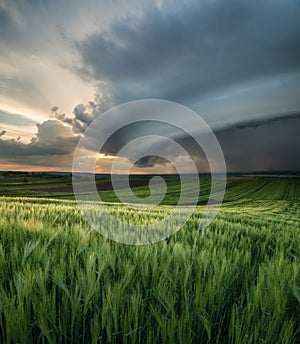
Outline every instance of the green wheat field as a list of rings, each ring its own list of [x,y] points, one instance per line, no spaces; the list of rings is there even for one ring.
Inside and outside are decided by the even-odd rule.
[[[151,245],[131,246],[110,241],[89,227],[79,210],[70,188],[71,179],[69,175],[1,173],[0,181],[0,343],[248,343],[300,343],[300,176],[274,177],[269,176],[233,177],[228,179],[225,200],[218,215],[205,231],[197,231],[209,188],[209,179],[203,178],[197,209],[184,227],[168,239]],[[110,211],[116,215],[136,222],[145,215],[146,221],[152,221],[170,212],[178,197],[181,188],[176,178],[167,178],[168,192],[161,205],[150,212],[139,214],[118,203],[115,195],[107,186],[107,176],[98,181],[107,187],[101,192]],[[146,197],[149,191],[144,177],[136,177],[138,181],[133,189],[139,197]]]

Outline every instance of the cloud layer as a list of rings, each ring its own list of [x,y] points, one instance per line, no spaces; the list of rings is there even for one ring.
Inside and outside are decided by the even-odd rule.
[[[244,120],[249,108],[262,114],[261,105],[265,107],[264,112],[268,114],[274,109],[272,95],[279,89],[286,94],[288,86],[291,95],[288,102],[289,109],[279,109],[285,111],[299,109],[299,98],[293,90],[295,83],[300,86],[299,76],[294,80],[294,73],[300,73],[300,7],[296,1],[254,1],[248,2],[235,0],[225,1],[206,1],[174,4],[166,1],[162,7],[150,6],[141,16],[125,18],[111,24],[108,30],[90,35],[76,44],[82,60],[81,72],[109,86],[116,104],[139,98],[160,98],[179,102],[192,107],[198,106],[208,98],[212,96],[212,104],[219,93],[226,92],[227,106],[243,102],[243,111],[238,112],[239,120]],[[257,105],[253,109],[235,88],[249,93],[248,102],[257,97]],[[268,105],[260,96],[265,88],[268,92]],[[221,119],[223,115],[221,110],[218,115]],[[206,112],[210,112],[210,107],[206,106]],[[284,81],[284,87],[277,86]]]
[[[25,3],[17,0],[2,0],[0,4],[1,41],[0,46],[0,163],[43,166],[71,170],[72,155],[78,139],[93,120],[111,107],[129,101],[144,98],[159,98],[181,103],[196,111],[211,125],[220,141],[225,154],[229,170],[299,170],[300,52],[300,6],[298,0],[279,0],[253,1],[233,0],[149,1],[113,2],[90,0],[84,3],[78,0],[70,2],[56,0],[45,2],[30,0]],[[114,154],[131,139],[147,133],[163,134],[176,139],[191,150],[201,170],[205,165],[203,158],[190,139],[173,129],[154,123],[138,123],[115,134],[106,144],[104,153]],[[165,161],[151,156],[138,161],[138,166],[146,168],[165,165]],[[108,168],[107,162],[103,160],[103,167]]]
[[[4,164],[17,164],[35,166],[56,167],[62,169],[71,170],[72,159],[74,150],[78,141],[78,137],[74,135],[73,131],[69,128],[65,127],[60,121],[54,120],[48,120],[40,124],[37,125],[38,132],[35,138],[28,144],[20,142],[20,139],[5,139],[5,130],[1,131],[0,140],[0,161]]]
[[[235,126],[231,126],[215,131],[225,157],[228,171],[300,171],[300,146],[299,142],[300,114],[289,115],[267,120],[246,122]],[[38,135],[28,145],[16,140],[5,140],[5,130],[0,131],[0,162],[8,164],[28,164],[32,166],[46,166],[71,171],[73,154],[79,138],[70,127],[66,127],[60,120],[48,120],[38,126]],[[173,139],[186,149],[193,158],[200,173],[209,171],[206,159],[201,149],[196,145],[194,140],[187,136],[180,130],[161,123],[140,122],[133,125],[125,127],[115,133],[103,148],[102,153],[112,155],[116,155],[125,144],[142,135],[160,135]],[[151,168],[156,168],[152,171],[165,172],[174,172],[172,166],[158,156],[145,156],[136,163],[136,168],[142,171],[151,172]],[[171,162],[183,158],[177,156],[175,151],[162,144],[161,151],[166,151]],[[109,173],[112,161],[104,158],[99,163],[99,171]],[[137,146],[126,158],[134,162],[134,157],[139,150]],[[156,141],[157,150],[160,151],[160,142]],[[154,144],[145,140],[143,145]]]

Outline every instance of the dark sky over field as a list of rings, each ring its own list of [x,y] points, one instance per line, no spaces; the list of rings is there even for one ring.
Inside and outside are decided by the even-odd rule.
[[[0,0],[0,170],[71,170],[73,153],[79,138],[92,120],[111,107],[132,100],[147,98],[165,99],[183,104],[202,116],[214,131],[222,147],[229,171],[259,171],[300,170],[300,0],[287,0],[245,1],[241,0],[141,1],[76,1]],[[136,134],[137,128],[129,127],[107,145],[106,153],[113,155],[115,150]],[[168,172],[168,165],[161,165],[161,159],[145,159],[140,163],[141,170],[146,172],[157,171]],[[112,156],[104,156],[99,159],[98,172],[110,172]],[[153,125],[152,130],[164,135],[165,129]],[[189,138],[181,138],[188,146]],[[197,151],[191,152],[197,159]]]

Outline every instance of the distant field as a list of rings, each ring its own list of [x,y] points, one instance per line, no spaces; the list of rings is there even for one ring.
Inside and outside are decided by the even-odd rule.
[[[291,175],[287,178],[279,175],[268,175],[264,176],[260,174],[259,176],[245,176],[241,175],[229,176],[224,201],[229,202],[241,199],[258,199],[299,200],[299,195],[300,175]],[[71,174],[58,175],[46,174],[42,174],[10,173],[0,172],[0,196],[15,196],[36,197],[66,199],[74,199]],[[164,177],[168,187],[166,196],[162,204],[169,205],[173,205],[177,203],[181,191],[179,177],[175,175],[166,175]],[[108,202],[120,202],[112,189],[110,177],[106,175],[97,177],[96,181],[97,187],[101,195],[102,200]],[[146,197],[149,193],[148,183],[151,176],[130,176],[130,184],[133,189],[135,194],[141,197]],[[200,186],[199,205],[203,204],[208,199],[210,191],[210,178],[200,176]],[[121,190],[125,188],[121,178],[117,188]],[[86,191],[87,197],[89,193],[89,188],[87,185]],[[160,189],[159,184],[156,188],[158,193]]]
[[[228,180],[225,200],[215,221],[204,231],[196,231],[204,207],[200,205],[184,228],[167,240],[155,244],[143,246],[129,246],[112,242],[90,229],[77,207],[71,192],[59,192],[55,189],[69,187],[71,182],[70,175],[57,176],[12,174],[0,176],[0,273],[0,343],[273,343],[300,343],[300,178],[264,177],[235,177]],[[159,209],[137,215],[119,203],[110,203],[117,200],[112,190],[100,191],[114,215],[138,221],[143,218],[150,222],[169,212],[180,191],[180,184],[173,176],[167,180],[168,193]],[[146,177],[133,181],[135,193],[144,198],[149,192]],[[209,178],[202,178],[199,205],[206,202],[210,188]],[[107,176],[98,181],[108,186],[109,181]]]

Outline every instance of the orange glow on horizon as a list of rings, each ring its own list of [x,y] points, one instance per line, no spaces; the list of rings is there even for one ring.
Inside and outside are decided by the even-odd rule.
[[[29,165],[15,164],[0,164],[0,171],[9,172],[67,172],[71,173],[73,171],[70,169],[63,169],[60,167],[38,166]],[[95,173],[98,174],[110,174],[110,171],[105,171],[100,169],[96,169]],[[131,171],[130,175],[131,174],[142,175],[147,175],[148,173],[140,171]],[[115,170],[116,174],[121,174],[119,175],[125,174],[124,171],[119,170],[121,171],[116,171]]]
[[[21,172],[54,172],[52,171],[59,172],[70,172],[70,171],[56,167],[44,166],[23,165],[21,165],[23,164],[0,164],[0,171],[4,171]]]

